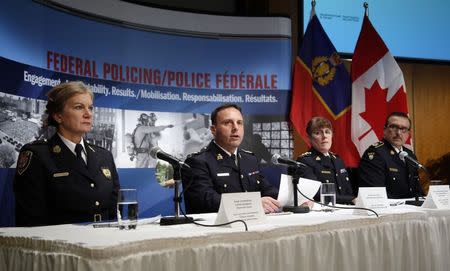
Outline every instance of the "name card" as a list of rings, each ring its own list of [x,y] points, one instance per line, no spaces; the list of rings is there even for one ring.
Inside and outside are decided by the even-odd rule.
[[[448,185],[430,185],[429,188],[428,194],[425,201],[421,207],[425,208],[436,209],[448,209],[450,208],[449,203],[449,198],[450,190]]]
[[[359,189],[358,196],[355,203],[356,207],[372,209],[377,212],[382,212],[390,207],[388,202],[386,189],[385,187],[360,187]],[[353,214],[358,215],[363,215],[372,214],[374,213],[363,210],[354,210]]]
[[[235,220],[244,220],[248,225],[253,224],[260,224],[264,223],[266,218],[262,205],[260,192],[244,192],[242,193],[225,193],[221,195],[221,200],[219,209],[215,224],[220,224],[229,222]],[[232,227],[242,227],[242,223],[233,223],[229,225]]]
[[[292,176],[284,174],[281,174],[280,181],[279,191],[277,200],[279,201],[282,206],[293,206],[293,200],[294,196],[293,191]],[[318,191],[321,185],[321,182],[309,179],[304,178],[300,178],[297,188],[306,196],[310,198],[314,197]],[[297,191],[298,199],[298,206],[309,200],[304,197]]]

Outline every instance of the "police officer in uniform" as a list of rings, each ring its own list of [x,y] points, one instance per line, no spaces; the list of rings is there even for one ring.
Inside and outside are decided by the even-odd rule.
[[[417,196],[423,195],[423,191],[419,184],[418,170],[408,163],[401,160],[398,154],[401,150],[407,152],[409,156],[417,160],[413,152],[407,148],[403,146],[409,137],[409,133],[411,126],[411,122],[407,114],[402,112],[393,112],[388,117],[385,123],[383,140],[370,146],[363,154],[358,170],[359,176],[359,187],[386,187],[388,198],[411,198]]]
[[[314,117],[308,122],[306,130],[311,146],[310,151],[303,154],[298,157],[297,161],[301,162],[309,166],[311,169],[306,170],[302,177],[320,181],[323,183],[335,183],[336,191],[336,202],[343,204],[352,204],[355,197],[349,177],[343,160],[329,150],[331,149],[333,133],[331,122],[327,119],[322,117]],[[315,197],[317,198],[319,194]]]
[[[57,127],[57,133],[48,140],[40,140],[24,145],[19,154],[14,182],[14,188],[16,203],[16,226],[32,226],[112,220],[116,218],[116,209],[119,180],[112,154],[104,148],[93,145],[83,139],[83,135],[91,129],[93,118],[93,93],[81,82],[67,82],[53,88],[48,94],[47,112],[48,116],[46,125]]]
[[[136,168],[141,168],[156,167],[156,160],[150,156],[150,152],[152,148],[158,146],[158,141],[160,134],[160,132],[167,128],[171,128],[175,126],[171,125],[167,125],[155,126],[156,120],[156,116],[153,112],[148,115],[143,112],[138,119],[139,123],[133,132],[132,141],[134,146],[134,150],[136,157]]]
[[[217,212],[220,206],[221,194],[223,193],[261,191],[263,209],[266,213],[278,211],[280,204],[276,199],[278,192],[276,188],[269,184],[260,172],[259,165],[256,156],[252,153],[239,148],[244,135],[243,119],[240,107],[234,104],[225,104],[215,109],[211,115],[212,124],[210,128],[213,135],[214,139],[210,144],[199,152],[188,156],[185,162],[191,167],[183,170],[183,183],[186,209],[188,213],[194,213]]]

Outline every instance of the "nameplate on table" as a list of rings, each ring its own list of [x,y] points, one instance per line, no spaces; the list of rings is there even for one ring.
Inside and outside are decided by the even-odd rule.
[[[260,224],[264,222],[266,218],[262,207],[261,196],[260,192],[244,192],[242,193],[223,193],[221,196],[221,200],[219,209],[215,224],[221,224],[229,222],[235,220],[242,220],[249,224]],[[232,227],[242,227],[242,223],[233,223],[229,225]]]
[[[450,208],[449,204],[450,190],[448,185],[430,185],[429,188],[428,194],[425,201],[421,207],[425,208],[436,209],[448,209]]]
[[[284,174],[281,174],[280,181],[279,191],[277,200],[279,201],[282,206],[293,206],[294,200],[294,194],[293,189],[292,176]],[[316,194],[321,186],[321,182],[309,179],[304,178],[300,178],[297,189],[302,192],[306,197],[313,198]],[[298,200],[298,206],[310,200],[302,196],[297,190]]]
[[[384,187],[360,187],[358,192],[358,196],[355,203],[356,207],[366,208],[368,209],[372,209],[378,212],[383,212],[389,208],[389,201],[388,203],[386,188]],[[368,211],[362,210],[354,210],[354,215],[364,215],[368,214]]]

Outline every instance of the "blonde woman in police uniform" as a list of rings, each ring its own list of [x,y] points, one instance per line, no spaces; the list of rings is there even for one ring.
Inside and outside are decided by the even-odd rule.
[[[335,183],[336,191],[336,202],[343,204],[352,204],[355,197],[349,177],[348,173],[345,167],[343,160],[330,151],[332,144],[333,131],[331,122],[327,119],[322,117],[314,117],[308,122],[306,130],[311,146],[310,151],[299,156],[297,160],[309,166],[311,170],[307,170],[302,177],[320,181],[323,183]]]
[[[47,94],[48,100],[46,111],[48,115],[45,126],[56,126],[57,133],[48,140],[40,140],[24,145],[20,152],[17,164],[14,185],[14,189],[16,201],[16,226],[34,226],[98,221],[115,219],[116,213],[117,194],[119,187],[119,179],[113,158],[110,152],[103,148],[91,144],[83,139],[83,135],[91,129],[93,120],[93,92],[81,82],[67,82],[55,87]]]

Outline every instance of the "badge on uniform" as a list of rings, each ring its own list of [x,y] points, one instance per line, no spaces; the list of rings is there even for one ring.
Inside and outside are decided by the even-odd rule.
[[[222,160],[223,158],[221,154],[220,153],[218,154],[217,155],[216,159],[218,160]]]
[[[53,148],[53,152],[57,154],[61,152],[61,147],[59,145],[55,145]]]
[[[374,154],[374,152],[369,152],[368,155],[368,157],[371,161],[374,157],[375,152]]]
[[[318,156],[314,159],[317,161],[320,161],[321,160],[320,156]]]
[[[101,168],[102,172],[106,178],[111,180],[112,177],[111,172],[109,169],[110,168]]]
[[[394,155],[395,153],[392,149],[390,152],[391,155]]]
[[[17,172],[21,175],[24,173],[30,164],[31,163],[32,151],[28,151],[28,150],[20,153],[17,162]]]
[[[397,172],[400,171],[396,168],[389,168],[389,171],[392,172]]]

